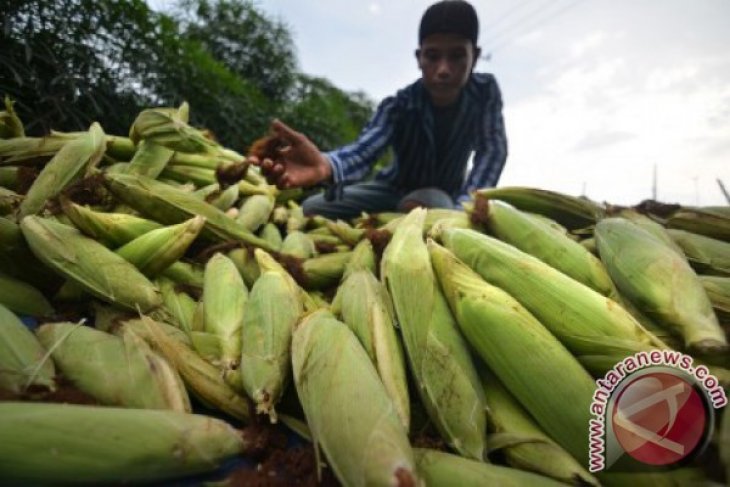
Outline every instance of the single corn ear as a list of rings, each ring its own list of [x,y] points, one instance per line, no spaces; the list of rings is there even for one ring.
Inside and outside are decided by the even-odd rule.
[[[159,290],[131,264],[118,255],[97,242],[82,235],[75,229],[48,219],[32,216],[22,219],[21,229],[31,249],[36,257],[58,274],[81,286],[84,290],[107,302],[132,310],[149,311],[160,306],[162,302]]]
[[[669,217],[666,222],[667,227],[686,231],[727,242],[730,242],[730,216],[727,211],[698,208],[681,208]]]
[[[662,323],[684,339],[685,345],[689,350],[705,354],[724,353],[728,348],[727,339],[719,324],[707,294],[697,276],[683,257],[642,228],[623,218],[607,218],[598,223],[595,232],[600,254],[619,290],[645,313]]]
[[[251,232],[255,232],[268,221],[273,210],[275,202],[274,198],[267,195],[252,195],[247,198],[240,207],[238,216],[236,220],[239,224]]]
[[[82,177],[101,160],[106,148],[104,132],[98,123],[94,123],[86,133],[65,145],[46,165],[28,190],[19,208],[18,217],[19,221],[26,216],[35,214],[41,211],[48,200],[54,197],[76,180]]]
[[[174,319],[176,325],[188,335],[193,331],[193,324],[197,303],[190,295],[183,291],[178,291],[175,284],[172,280],[162,277],[157,279],[157,285],[161,292],[164,306],[170,312]]]
[[[564,226],[570,229],[584,228],[594,224],[604,216],[605,212],[604,207],[586,198],[579,198],[548,190],[525,187],[501,187],[499,188],[488,188],[477,190],[475,194],[475,207],[479,207],[485,200],[498,199],[506,202],[521,210],[543,215],[555,220]]]
[[[134,265],[144,274],[149,277],[154,277],[182,258],[189,247],[195,240],[203,229],[205,222],[205,217],[197,216],[180,224],[161,228],[153,230],[133,240],[116,250],[116,253]]]
[[[4,99],[5,110],[0,112],[0,139],[8,139],[18,137],[25,137],[25,132],[22,122],[15,111],[14,106],[15,102],[13,101],[6,95]]]
[[[294,287],[299,290],[299,298],[307,311],[313,311],[320,308],[309,294],[303,289],[299,285],[292,275],[278,262],[269,254],[262,249],[255,249],[254,254],[258,269],[262,275],[265,272],[274,272],[283,276],[289,283],[289,285]]]
[[[344,242],[351,246],[355,246],[362,240],[365,235],[365,230],[354,228],[346,222],[342,220],[338,220],[334,222],[328,219],[325,224],[328,229],[335,235],[336,235]]]
[[[86,235],[98,241],[108,247],[117,248],[151,231],[162,227],[162,225],[154,221],[124,213],[108,213],[95,211],[75,203],[61,195],[60,200],[64,213],[79,230]]]
[[[510,245],[472,230],[448,228],[441,234],[441,241],[455,256],[478,274],[487,282],[504,290],[521,304],[575,355],[584,367],[596,375],[603,375],[622,359],[637,352],[668,347],[645,329],[620,305],[536,258]]]
[[[298,230],[295,230],[287,234],[282,243],[280,250],[281,253],[287,255],[301,259],[307,259],[314,256],[316,253],[315,243],[309,235]]]
[[[40,327],[36,333],[40,341],[47,349],[52,350],[53,359],[63,375],[82,391],[97,399],[101,404],[134,408],[153,409],[168,409],[183,412],[192,412],[187,393],[176,371],[163,359],[143,344],[129,336],[122,338],[85,326],[68,323],[49,323]]]
[[[375,274],[376,270],[376,259],[372,243],[366,239],[358,243],[353,250],[350,258],[346,265],[343,277],[343,283],[350,274],[363,270],[370,272],[371,274]]]
[[[479,371],[484,387],[487,406],[487,415],[490,434],[488,438],[490,453],[501,452],[510,466],[544,475],[567,484],[590,486],[600,485],[597,479],[590,474],[580,463],[548,436],[544,432],[530,415],[504,386],[494,374],[485,367],[481,367]]]
[[[134,156],[127,166],[125,172],[128,174],[136,174],[146,176],[155,179],[161,174],[174,154],[174,151],[148,140],[141,140],[138,146]]]
[[[668,232],[671,237],[679,246],[693,268],[699,273],[730,276],[730,243],[681,230],[669,229]]]
[[[290,378],[291,364],[291,340],[293,329],[304,310],[301,290],[282,273],[274,271],[264,271],[253,286],[246,307],[242,330],[242,354],[241,358],[242,384],[248,395],[256,405],[258,413],[268,414],[272,422],[277,422],[275,406],[279,401]]]
[[[581,245],[561,231],[557,231],[540,217],[536,217],[497,200],[488,200],[480,208],[479,219],[495,237],[539,259],[605,296],[615,295],[615,288],[608,273],[600,260]]]
[[[355,336],[346,325],[338,321],[327,311],[317,311],[305,317],[295,329],[292,344],[292,361],[295,383],[314,441],[321,446],[337,478],[345,485],[392,485],[411,486],[419,483],[412,452],[406,432],[370,360]]]
[[[251,418],[249,402],[226,383],[219,369],[205,360],[188,345],[170,335],[165,330],[163,324],[144,316],[139,319],[126,321],[118,332],[127,327],[146,341],[153,349],[159,353],[177,370],[190,393],[210,408],[216,409],[244,422],[249,422]]]
[[[420,448],[415,448],[414,452],[419,473],[427,485],[467,485],[471,486],[484,485],[499,485],[519,487],[541,486],[550,487],[564,486],[565,484],[541,475],[512,468],[476,461],[440,451]]]
[[[698,276],[716,312],[719,321],[725,326],[730,325],[730,277],[718,276]]]
[[[177,109],[173,110],[155,109],[147,109],[140,112],[130,128],[130,138],[136,145],[142,140],[148,140],[172,150],[188,153],[200,153],[211,152],[217,144],[203,135],[200,131],[191,127],[180,118],[180,113]]]
[[[410,404],[407,383],[404,354],[401,342],[396,332],[390,299],[383,285],[375,277],[370,269],[374,265],[374,255],[368,240],[363,240],[355,249],[355,256],[348,267],[348,272],[338,290],[331,310],[354,332],[376,368],[386,390],[406,430],[410,429]]]
[[[234,263],[227,256],[217,252],[208,262],[205,269],[205,282],[203,290],[204,331],[211,333],[219,337],[221,341],[221,367],[224,372],[235,369],[239,366],[241,355],[241,329],[244,317],[246,303],[248,299],[248,291]]]
[[[275,251],[279,251],[281,248],[283,243],[283,239],[280,231],[276,225],[272,223],[266,223],[261,229],[260,233],[260,237],[268,242]]]
[[[418,390],[429,415],[444,439],[462,455],[479,460],[484,458],[486,448],[484,431],[486,422],[483,392],[467,346],[459,332],[453,316],[435,278],[428,251],[422,237],[426,210],[414,209],[403,219],[385,250],[381,264],[381,278],[390,294],[410,365],[417,382]]]
[[[351,260],[352,251],[345,251],[343,252],[337,252],[322,255],[304,260],[301,264],[300,276],[303,287],[310,290],[317,290],[326,289],[336,285],[342,278],[347,263]]]
[[[168,165],[160,174],[160,179],[164,179],[174,181],[181,184],[190,183],[198,187],[208,186],[217,182],[215,170],[211,169],[194,166],[176,165]]]
[[[232,185],[216,194],[215,194],[205,200],[222,211],[226,211],[232,208],[233,206],[239,198],[240,191],[237,185]]]
[[[22,315],[27,315],[37,317],[48,317],[54,313],[54,309],[42,293],[37,289],[28,283],[0,273],[0,304],[4,305],[12,311]]]
[[[589,426],[591,401],[595,386],[593,379],[568,350],[537,320],[512,297],[501,289],[489,284],[455,257],[451,252],[431,241],[429,247],[431,258],[442,288],[461,330],[468,341],[505,385],[518,399],[549,435],[580,461],[588,461],[588,452],[585,431]],[[572,397],[570,403],[565,403],[564,397]]]
[[[250,441],[245,441],[239,432],[224,421],[206,416],[171,411],[21,402],[2,402],[0,406],[0,470],[3,480],[13,485],[78,484],[143,483],[180,478],[184,476],[215,470],[226,460],[251,448]]]
[[[250,288],[258,278],[261,272],[253,251],[252,249],[243,247],[232,250],[227,254],[228,258],[232,260],[243,278],[246,285]]]
[[[287,204],[289,208],[288,217],[286,224],[286,228],[287,234],[297,231],[303,231],[308,222],[308,218],[304,215],[303,208],[294,201],[289,200]]]
[[[0,303],[0,389],[16,394],[23,393],[30,385],[39,386],[54,390],[56,373],[53,361],[47,356],[46,351],[36,337],[13,312],[12,312]]]
[[[61,284],[60,280],[48,272],[48,268],[37,259],[30,249],[19,225],[8,218],[0,217],[0,269],[5,273],[17,279],[21,279],[29,283],[45,293],[51,293]]]
[[[183,261],[179,261],[174,263],[161,272],[161,276],[171,280],[177,284],[194,288],[202,289],[204,285],[204,266],[200,264],[193,264]]]

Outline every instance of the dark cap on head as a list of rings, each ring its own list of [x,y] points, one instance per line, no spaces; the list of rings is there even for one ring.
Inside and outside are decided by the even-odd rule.
[[[464,0],[442,0],[430,6],[425,12],[421,20],[419,31],[419,46],[427,36],[434,34],[454,34],[462,36],[470,40],[476,47],[479,27],[477,14],[473,6]]]

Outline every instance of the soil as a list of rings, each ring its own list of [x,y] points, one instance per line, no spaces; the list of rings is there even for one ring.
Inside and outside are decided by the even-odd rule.
[[[14,401],[33,402],[60,403],[82,405],[99,405],[98,401],[89,395],[79,390],[64,378],[58,377],[56,391],[51,391],[44,387],[36,386],[32,386],[26,391],[20,394],[0,389],[0,401]]]

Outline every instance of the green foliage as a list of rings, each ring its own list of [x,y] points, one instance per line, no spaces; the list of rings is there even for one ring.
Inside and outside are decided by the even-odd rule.
[[[297,73],[292,38],[286,26],[265,16],[248,0],[185,0],[180,11],[193,12],[176,18],[154,12],[141,0],[5,0],[0,35],[0,95],[6,94],[17,101],[16,107],[29,135],[41,135],[51,130],[86,130],[92,121],[98,121],[110,134],[125,134],[139,110],[152,106],[175,106],[185,100],[191,104],[191,123],[210,129],[224,145],[243,151],[255,139],[267,132],[269,120],[278,115],[309,135],[325,149],[350,142],[371,114],[372,106],[363,95],[345,93],[325,81]]]

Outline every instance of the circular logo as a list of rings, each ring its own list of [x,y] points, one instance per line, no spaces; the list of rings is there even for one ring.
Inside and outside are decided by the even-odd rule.
[[[705,398],[689,381],[678,375],[666,372],[653,372],[642,376],[628,383],[617,398],[611,419],[617,440],[626,453],[642,463],[653,465],[669,465],[680,461],[693,453],[705,435],[708,416]]]

